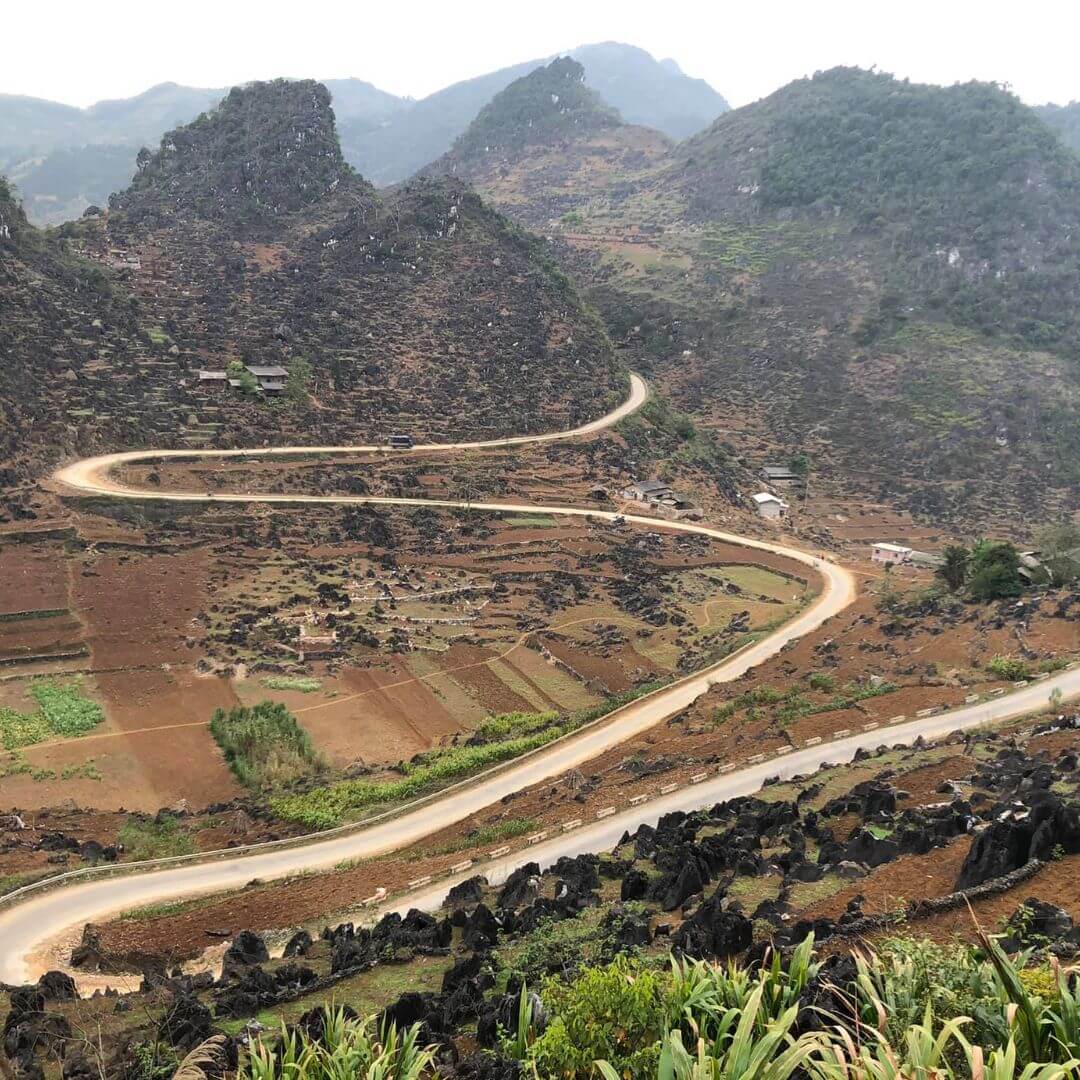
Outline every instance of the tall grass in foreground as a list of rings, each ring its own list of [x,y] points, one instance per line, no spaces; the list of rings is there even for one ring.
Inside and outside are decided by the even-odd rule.
[[[414,1025],[401,1034],[392,1024],[376,1032],[373,1017],[362,1020],[347,1017],[343,1010],[326,1009],[322,1038],[318,1039],[283,1025],[271,1038],[262,1038],[252,1044],[246,1061],[237,1074],[237,1080],[374,1080],[416,1080],[432,1070],[433,1053],[418,1044],[419,1025]]]

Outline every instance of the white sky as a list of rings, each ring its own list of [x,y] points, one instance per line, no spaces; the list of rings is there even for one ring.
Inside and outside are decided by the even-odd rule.
[[[919,81],[949,83],[975,78],[1007,83],[1028,103],[1080,99],[1080,0],[739,0],[442,0],[90,0],[47,0],[42,5],[6,0],[0,48],[0,92],[26,94],[83,106],[103,98],[130,96],[164,80],[199,86],[221,86],[282,75],[323,78],[356,76],[394,93],[419,97],[458,80],[590,42],[614,39],[642,46],[659,58],[673,56],[688,74],[706,79],[736,107],[765,95],[794,78],[839,64],[871,66]]]

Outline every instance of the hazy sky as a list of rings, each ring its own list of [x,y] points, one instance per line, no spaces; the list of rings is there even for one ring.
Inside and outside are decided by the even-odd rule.
[[[363,78],[390,92],[419,97],[460,79],[592,41],[619,40],[642,46],[659,58],[673,56],[688,74],[705,78],[735,106],[759,98],[794,78],[839,64],[872,66],[920,81],[947,83],[975,78],[1007,83],[1029,103],[1080,99],[1080,0],[739,0],[531,0],[377,0],[287,0],[48,0],[41,4],[6,4],[0,48],[0,92],[27,94],[84,106],[102,98],[131,96],[162,80],[201,86],[223,86],[272,76]]]

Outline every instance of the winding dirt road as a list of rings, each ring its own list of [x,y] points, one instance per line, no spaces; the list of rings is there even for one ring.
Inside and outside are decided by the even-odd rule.
[[[619,709],[598,722],[511,763],[486,772],[399,815],[366,827],[341,829],[297,843],[259,845],[244,852],[224,852],[166,868],[73,882],[53,889],[29,887],[0,902],[0,980],[16,984],[37,976],[47,945],[88,921],[99,921],[146,904],[190,898],[242,886],[254,878],[270,880],[407,847],[525,787],[566,772],[683,710],[714,684],[733,680],[849,606],[856,594],[855,579],[850,571],[789,546],[745,538],[697,524],[626,514],[626,521],[654,529],[691,533],[774,553],[815,568],[823,578],[823,590],[811,604],[765,639],[720,662]],[[858,749],[932,736],[1023,714],[1044,706],[1055,686],[1067,697],[1080,692],[1080,671],[1074,669],[1004,699],[790,753],[784,758],[716,777],[708,781],[484,866],[484,873],[497,882],[524,860],[554,861],[561,855],[610,847],[623,830],[677,808],[688,808],[755,791],[767,776],[811,772],[823,762],[849,760]],[[448,500],[304,495],[167,493],[124,488],[107,475],[119,463],[166,458],[369,452],[379,447],[299,447],[252,451],[137,451],[84,460],[59,471],[55,478],[77,492],[144,501],[422,505],[472,509],[483,512],[535,513],[613,521],[614,512],[521,503],[464,503]],[[473,443],[418,446],[416,451],[455,450],[548,441],[597,433],[639,408],[648,395],[644,381],[633,375],[629,400],[608,416],[570,432]],[[409,896],[408,906],[436,906],[449,885],[443,880],[426,892]]]

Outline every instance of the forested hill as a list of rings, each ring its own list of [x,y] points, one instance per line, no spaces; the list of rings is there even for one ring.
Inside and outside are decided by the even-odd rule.
[[[157,152],[141,151],[137,160],[138,172],[128,190],[110,198],[110,207],[134,219],[163,220],[176,212],[207,218],[231,217],[249,222],[266,221],[321,201],[341,186],[359,182],[357,176],[343,159],[327,87],[310,80],[294,82],[281,79],[233,89],[218,106],[189,124],[166,133]]]
[[[498,94],[482,109],[466,131],[455,143],[447,158],[465,166],[492,157],[505,159],[532,145],[547,145],[619,126],[621,122],[618,112],[604,103],[598,94],[585,85],[585,71],[581,63],[563,56],[517,80]]]
[[[794,83],[756,105],[730,113],[681,147],[679,177],[692,211],[709,218],[727,212],[842,214],[858,229],[887,236],[907,255],[924,260],[927,274],[938,264],[956,272],[933,284],[942,302],[966,305],[965,321],[1008,328],[1046,344],[1076,335],[1074,298],[1080,261],[1080,164],[1028,107],[996,85],[973,83],[944,88],[900,82],[884,74],[840,68]]]
[[[1035,108],[1036,114],[1057,133],[1066,146],[1075,152],[1080,153],[1080,101],[1074,101],[1064,106],[1049,104]]]

